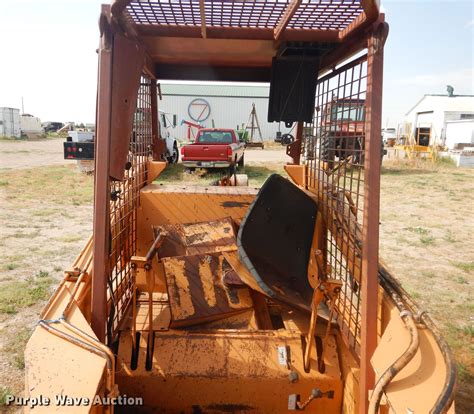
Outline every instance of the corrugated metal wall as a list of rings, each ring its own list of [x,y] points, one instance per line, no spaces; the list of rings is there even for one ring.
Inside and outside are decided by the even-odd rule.
[[[188,113],[188,105],[196,98],[201,98],[207,101],[210,106],[210,115],[208,119],[202,123],[206,127],[212,127],[212,120],[214,120],[216,127],[229,128],[235,129],[243,123],[247,125],[252,107],[252,103],[255,103],[258,118],[262,134],[263,140],[274,140],[278,127],[278,123],[267,123],[268,103],[268,98],[258,97],[249,97],[227,96],[223,97],[211,96],[197,96],[167,95],[163,94],[163,98],[158,104],[160,110],[173,114],[177,114],[178,118],[178,126],[175,130],[176,136],[181,142],[187,140],[187,125],[180,125],[183,120],[194,122],[190,117]],[[282,122],[281,127],[282,133],[290,132]],[[258,133],[256,132],[257,141],[258,139]]]
[[[20,113],[19,109],[13,108],[2,107],[0,110],[0,136],[5,137],[20,137],[21,134],[20,129]]]
[[[464,144],[472,144],[474,147],[474,120],[458,120],[456,121],[448,121],[446,124],[446,138],[445,145],[450,149],[456,149],[457,144],[461,143]]]

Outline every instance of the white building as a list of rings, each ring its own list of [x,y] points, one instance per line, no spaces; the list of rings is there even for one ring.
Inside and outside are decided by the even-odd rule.
[[[469,146],[474,145],[474,95],[437,95],[427,94],[412,108],[406,114],[405,131],[409,137],[419,138],[419,144],[427,146],[438,145],[446,146],[450,149],[457,149],[463,146]]]
[[[183,120],[198,123],[205,127],[212,127],[214,122],[215,128],[241,128],[242,124],[247,124],[252,108],[252,104],[255,103],[256,111],[261,130],[263,140],[274,140],[279,127],[278,123],[267,123],[269,86],[246,85],[226,85],[201,83],[197,84],[189,84],[161,83],[162,100],[158,102],[159,109],[167,113],[177,115],[176,137],[183,142],[187,139],[188,126],[182,123]],[[290,131],[281,122],[281,132],[286,133]],[[254,136],[259,139],[258,132],[255,131]]]
[[[2,107],[0,110],[0,137],[13,137],[18,138],[21,136],[20,125],[20,113],[19,109],[14,108]]]
[[[26,135],[30,138],[34,138],[38,137],[42,135],[44,131],[41,121],[39,118],[29,114],[22,114],[20,117],[20,127],[22,135]]]

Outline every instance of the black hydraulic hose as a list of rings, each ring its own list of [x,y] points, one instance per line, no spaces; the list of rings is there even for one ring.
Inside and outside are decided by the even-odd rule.
[[[408,347],[404,353],[382,374],[376,384],[369,403],[368,414],[374,414],[378,413],[381,399],[385,388],[393,379],[414,357],[419,347],[419,337],[417,328],[411,312],[405,310],[400,313],[401,317],[409,331],[410,335],[410,342]]]
[[[432,334],[443,356],[446,367],[446,376],[443,391],[439,396],[433,407],[430,411],[430,414],[443,414],[447,412],[451,406],[454,398],[454,393],[457,381],[457,371],[452,352],[448,345],[440,333],[434,322],[426,312],[421,312],[418,307],[413,301],[401,285],[389,272],[382,263],[379,266],[379,280],[381,285],[384,289],[392,298],[395,302],[400,312],[405,304],[417,318]]]

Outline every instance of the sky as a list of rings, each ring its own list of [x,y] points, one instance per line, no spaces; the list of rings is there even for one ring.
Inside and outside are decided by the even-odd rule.
[[[21,101],[23,96],[25,112],[39,117],[44,121],[59,121],[94,122],[97,70],[98,22],[101,0],[0,0],[0,106],[21,108]],[[390,26],[390,32],[385,48],[383,106],[382,125],[394,127],[403,120],[404,115],[425,93],[445,94],[447,84],[454,86],[454,94],[474,94],[474,1],[467,0],[382,0],[382,9]]]

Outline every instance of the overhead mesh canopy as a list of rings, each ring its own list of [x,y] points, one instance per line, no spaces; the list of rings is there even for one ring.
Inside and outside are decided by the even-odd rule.
[[[275,29],[287,10],[299,3],[288,0],[265,0],[243,1],[217,0],[203,0],[206,26],[214,27],[251,28]],[[288,23],[288,28],[295,29],[343,30],[363,12],[360,0],[302,0]],[[126,8],[134,23],[138,24],[164,26],[201,26],[201,16],[200,1],[192,0],[133,0]]]

